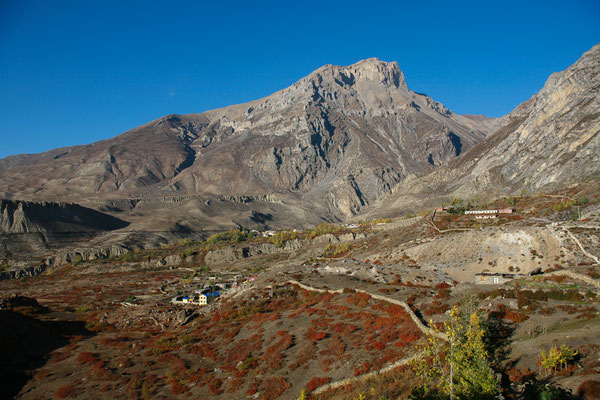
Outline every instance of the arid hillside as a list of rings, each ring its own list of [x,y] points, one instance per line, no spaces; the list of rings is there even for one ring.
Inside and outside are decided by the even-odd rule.
[[[598,95],[600,88],[600,45],[596,45],[566,70],[552,74],[539,92],[503,119],[502,127],[493,134],[459,158],[429,174],[406,183],[372,210],[376,213],[379,209],[388,213],[393,209],[408,209],[415,203],[449,201],[455,197],[498,197],[518,194],[522,192],[537,193],[571,185],[590,179],[598,178],[600,161],[600,101]]]
[[[0,281],[3,298],[0,315],[11,330],[2,332],[15,379],[3,388],[6,396],[24,399],[52,396],[56,398],[86,398],[92,391],[99,398],[219,398],[298,399],[303,393],[313,399],[404,398],[420,383],[411,362],[421,354],[415,345],[422,345],[428,336],[444,342],[443,323],[449,320],[452,307],[473,307],[485,322],[486,335],[497,335],[486,344],[494,370],[502,376],[501,391],[506,398],[523,398],[528,391],[551,387],[593,399],[590,390],[600,383],[599,318],[600,194],[596,187],[583,185],[546,195],[511,197],[483,203],[457,202],[453,208],[394,219],[375,220],[352,225],[322,224],[312,229],[259,232],[233,230],[215,234],[204,240],[183,240],[175,244],[53,266],[36,277]],[[548,372],[539,362],[552,344],[576,351],[578,357]],[[29,336],[20,334],[20,329],[48,338],[26,352],[15,352]],[[480,210],[513,210],[485,220],[467,212]],[[200,292],[211,294],[218,287],[219,296],[207,306],[198,306]]]

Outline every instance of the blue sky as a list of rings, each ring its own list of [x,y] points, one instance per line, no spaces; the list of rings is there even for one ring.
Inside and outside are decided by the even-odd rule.
[[[246,1],[242,2],[164,1],[67,1],[1,0],[0,9],[0,158],[13,154],[39,152],[63,146],[89,143],[111,137],[167,114],[199,112],[264,97],[291,84],[324,64],[348,65],[369,57],[398,62],[411,89],[430,95],[456,112],[502,116],[537,92],[551,73],[565,69],[600,40],[600,1],[506,1],[500,2],[398,1]]]

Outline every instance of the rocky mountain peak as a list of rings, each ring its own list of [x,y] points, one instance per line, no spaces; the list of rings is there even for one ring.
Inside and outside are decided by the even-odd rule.
[[[343,68],[356,76],[358,80],[363,80],[383,83],[397,88],[406,87],[404,75],[400,69],[397,62],[388,62],[382,61],[376,58],[371,58],[364,60],[362,60],[350,66]]]
[[[370,58],[348,66],[325,65],[289,87],[264,98],[199,114],[169,115],[97,144],[52,151],[18,161],[0,162],[0,184],[7,197],[26,199],[80,199],[99,195],[142,198],[165,195],[225,195],[278,193],[293,202],[300,198],[322,214],[341,218],[355,214],[391,190],[408,177],[422,175],[432,168],[446,163],[482,140],[488,132],[485,123],[457,115],[427,96],[408,89],[404,76],[397,63]]]
[[[318,69],[306,78],[317,78],[320,84],[324,81],[334,82],[341,86],[352,86],[359,82],[365,84],[382,84],[385,86],[399,88],[406,87],[404,75],[396,62],[388,62],[382,61],[377,58],[369,58],[358,62],[349,66],[326,65]]]

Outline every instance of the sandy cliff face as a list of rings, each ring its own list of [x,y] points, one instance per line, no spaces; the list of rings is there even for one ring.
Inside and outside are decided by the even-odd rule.
[[[437,165],[445,163],[482,140],[489,128],[486,124],[456,115],[426,96],[410,91],[397,64],[368,59],[348,67],[325,66],[290,87],[262,100],[206,113],[211,122],[205,131],[218,133],[213,135],[206,135],[193,144],[197,147],[197,162],[175,179],[172,188],[197,191],[203,186],[214,192],[237,190],[291,192],[297,193],[323,210],[348,216],[354,214],[391,190],[408,176],[420,175]]]
[[[168,116],[133,129],[114,138],[86,145],[56,149],[41,154],[13,156],[0,160],[0,196],[19,199],[54,200],[76,200],[108,196],[116,193],[121,194],[133,195],[175,176],[193,160],[193,155],[190,151],[189,144],[197,136],[197,131],[208,122],[202,117]]]

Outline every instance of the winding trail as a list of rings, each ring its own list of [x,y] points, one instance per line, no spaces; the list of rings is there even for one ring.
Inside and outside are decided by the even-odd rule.
[[[396,361],[378,370],[354,377],[334,382],[321,386],[312,392],[312,394],[318,394],[350,384],[367,380],[374,377],[392,370],[396,368],[407,364],[421,355],[421,353],[416,354]],[[425,335],[432,335],[447,342],[448,339],[444,333],[438,332],[424,325],[423,323],[406,303],[398,300],[375,294],[359,289],[355,289],[355,291],[370,295],[374,299],[385,301],[403,307],[406,311],[412,320]],[[289,284],[296,285],[305,290],[321,293],[343,293],[344,289],[324,289],[314,288],[294,280],[288,280],[283,284]]]
[[[579,240],[574,236],[572,232],[571,232],[565,227],[564,226],[563,231],[567,233],[571,239],[573,239],[578,246],[582,252],[583,254],[592,259],[596,262],[594,263],[600,264],[600,260],[595,256],[585,250],[585,249]]]
[[[419,357],[422,353],[418,353],[414,355],[397,361],[389,365],[378,370],[354,377],[330,383],[319,387],[312,392],[312,394],[317,395],[324,392],[342,387],[351,384],[368,380],[379,375],[393,370],[394,369],[407,364]]]

